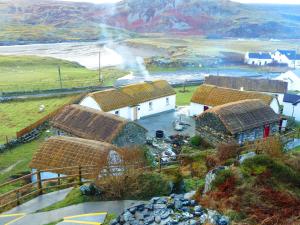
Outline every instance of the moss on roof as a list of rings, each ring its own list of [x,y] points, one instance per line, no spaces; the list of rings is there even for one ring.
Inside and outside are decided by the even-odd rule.
[[[258,99],[253,99],[249,100],[244,100],[230,103],[214,107],[204,112],[199,116],[198,116],[197,120],[205,119],[206,115],[212,114],[218,117],[222,122],[227,129],[231,134],[234,134],[251,129],[256,128],[273,123],[279,120],[279,115],[275,113],[271,107],[267,105],[262,101]]]
[[[106,112],[125,107],[130,106],[137,105],[141,103],[159,98],[177,94],[175,91],[167,81],[161,80],[157,81],[140,83],[121,87],[117,89],[113,89],[91,93],[88,96],[92,97],[99,105],[102,110]]]
[[[213,85],[209,85],[203,84],[205,85],[200,85],[194,93],[192,97],[191,102],[209,106],[216,106],[226,104],[232,102],[250,99],[259,99],[269,105],[272,101],[273,100],[273,96],[261,93],[255,92],[241,91],[233,89],[218,87]]]

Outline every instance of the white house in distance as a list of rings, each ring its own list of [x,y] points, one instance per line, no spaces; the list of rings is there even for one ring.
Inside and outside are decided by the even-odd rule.
[[[141,118],[168,111],[175,110],[176,104],[176,92],[167,81],[161,80],[152,81],[129,85],[118,88],[111,89],[103,91],[100,91],[88,94],[80,103],[80,105],[88,107],[110,113],[117,115],[130,120],[137,120]]]
[[[277,49],[276,51],[272,53],[272,57],[274,61],[280,64],[286,64],[291,68],[300,68],[300,55],[294,50],[283,50]]]
[[[191,100],[190,109],[190,116],[196,116],[213,107],[229,103],[243,100],[254,99],[258,99],[262,100],[265,104],[269,105],[277,114],[280,110],[279,104],[277,99],[271,95],[266,94],[257,92],[249,91],[244,91],[227,88],[220,87],[213,85],[204,84],[199,86],[194,93]]]
[[[284,81],[288,83],[288,90],[291,91],[300,91],[300,69],[296,69],[298,70],[291,70],[284,73],[273,79],[278,80]]]
[[[294,120],[300,121],[300,95],[286,93],[284,96],[283,103],[283,114],[287,116],[293,117],[296,119]]]
[[[269,64],[273,62],[273,60],[270,53],[261,53],[263,52],[257,53],[251,53],[247,52],[245,55],[245,63],[251,65],[263,66]]]

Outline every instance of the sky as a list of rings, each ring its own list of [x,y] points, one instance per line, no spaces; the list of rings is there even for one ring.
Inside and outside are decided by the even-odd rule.
[[[279,0],[232,0],[232,1],[244,3],[264,3],[281,4],[300,4],[300,0],[283,0],[285,1]],[[65,1],[80,2],[84,2],[101,3],[115,3],[120,1],[122,0],[64,0]]]

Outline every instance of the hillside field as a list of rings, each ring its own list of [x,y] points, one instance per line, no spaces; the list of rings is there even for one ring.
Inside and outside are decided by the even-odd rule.
[[[65,88],[87,86],[93,86],[100,85],[98,71],[89,70],[82,66],[76,63],[47,57],[27,56],[0,56],[0,92],[19,91],[25,91],[49,89],[55,89],[60,88],[60,84],[58,72],[58,66],[60,66],[62,82],[62,87]],[[126,72],[110,67],[108,67],[101,70],[104,78],[104,85],[112,85],[116,79],[127,74]]]
[[[5,143],[5,136],[8,136],[8,138],[12,138],[16,136],[16,132],[26,127],[40,119],[44,116],[60,107],[61,106],[71,101],[76,96],[67,96],[63,97],[59,97],[40,99],[34,99],[23,101],[15,101],[3,103],[0,103],[0,143]],[[39,111],[40,104],[45,106],[45,111],[41,113]]]

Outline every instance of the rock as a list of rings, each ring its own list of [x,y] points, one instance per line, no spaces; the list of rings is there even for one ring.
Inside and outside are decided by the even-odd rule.
[[[229,225],[229,218],[225,217],[221,217],[217,222],[217,225]]]
[[[154,222],[154,217],[152,216],[148,216],[150,217],[145,218],[144,223],[146,224],[150,224]]]
[[[167,208],[167,205],[165,204],[154,204],[154,208],[153,206],[154,210],[159,209]]]
[[[196,193],[196,191],[192,191],[190,192],[189,192],[185,194],[184,193],[184,198],[190,200],[191,200]]]
[[[208,217],[207,214],[202,214],[199,219],[201,223],[205,223],[205,221],[206,221]]]
[[[153,204],[147,204],[146,203],[145,208],[149,210],[153,210],[154,206]]]
[[[182,208],[182,206],[183,206],[181,201],[176,199],[174,203],[175,210],[176,209],[178,210]]]
[[[185,206],[184,206],[180,209],[184,212],[189,212],[190,211],[189,207]]]
[[[250,153],[243,154],[239,156],[239,163],[242,164],[245,160],[253,157],[257,155],[256,154],[255,152],[248,152]]]
[[[137,208],[136,207],[132,207],[128,209],[130,213],[134,214],[137,210]]]
[[[123,215],[125,223],[126,222],[130,221],[133,220],[134,220],[134,216],[129,212],[131,211],[126,211]]]
[[[110,223],[110,225],[118,225],[118,220],[117,219],[113,219]]]
[[[154,219],[155,222],[159,224],[161,221],[161,217],[159,216],[155,216]]]
[[[196,205],[194,208],[194,211],[197,212],[202,212],[202,207],[200,205]]]
[[[194,216],[188,212],[183,212],[182,215],[183,219],[186,220],[192,219]]]
[[[190,199],[190,205],[193,206],[194,206],[198,203],[196,201],[192,199],[191,201]]]

